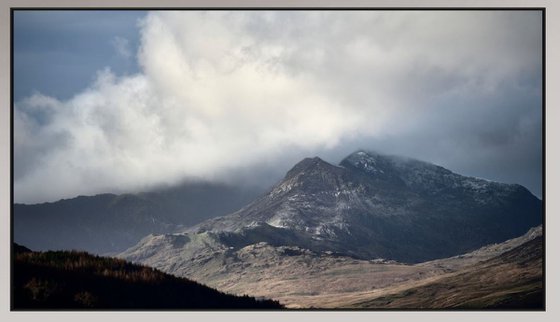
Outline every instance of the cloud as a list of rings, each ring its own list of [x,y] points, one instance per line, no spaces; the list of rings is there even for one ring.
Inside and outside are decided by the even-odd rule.
[[[185,179],[224,180],[236,173],[251,173],[247,169],[269,166],[284,173],[294,160],[316,153],[354,149],[377,142],[403,142],[404,137],[411,139],[412,151],[430,150],[437,156],[453,150],[484,163],[483,154],[494,149],[524,150],[540,128],[540,15],[532,12],[459,11],[455,12],[392,12],[388,11],[300,12],[222,12],[150,12],[140,25],[141,43],[138,53],[140,74],[118,77],[109,68],[99,72],[94,83],[86,90],[63,102],[38,93],[18,103],[15,110],[15,195],[18,202],[34,202],[102,192],[145,189],[162,184],[173,184]],[[115,40],[115,48],[126,47],[126,41]]]
[[[118,54],[122,57],[126,59],[130,58],[132,54],[131,51],[129,42],[126,38],[118,37],[120,36],[115,36],[111,42],[114,48]]]
[[[117,53],[112,42],[117,35],[128,42],[130,53],[134,55],[138,44],[139,36],[136,21],[145,16],[147,12],[135,10],[131,11],[87,10],[76,11],[58,10],[20,10],[14,12],[13,38],[14,64],[14,98],[16,102],[28,97],[34,90],[65,100],[71,98],[89,85],[96,72],[109,65],[116,74],[133,74],[139,72],[135,58],[125,59]]]

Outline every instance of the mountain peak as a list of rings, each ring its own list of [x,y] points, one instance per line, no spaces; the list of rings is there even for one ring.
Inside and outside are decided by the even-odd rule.
[[[403,183],[399,169],[398,164],[401,163],[399,157],[383,155],[376,152],[371,152],[363,150],[358,150],[345,158],[340,162],[340,166],[349,170],[366,175],[379,183],[383,182],[387,186],[400,187]]]
[[[354,164],[368,162],[374,163],[381,162],[386,164],[390,164],[396,167],[407,166],[424,166],[437,168],[441,168],[441,167],[431,163],[408,157],[397,155],[386,154],[380,153],[376,151],[366,150],[361,149],[349,155],[343,159],[340,163],[341,167],[345,163],[350,163]]]
[[[300,164],[305,165],[313,165],[324,164],[328,164],[328,163],[317,156],[313,157],[311,157],[305,158],[297,164],[296,165],[296,166]]]
[[[310,170],[319,171],[323,171],[333,167],[336,167],[316,156],[312,158],[306,158],[296,164],[292,169],[287,172],[286,178],[290,178],[307,171],[312,171]]]

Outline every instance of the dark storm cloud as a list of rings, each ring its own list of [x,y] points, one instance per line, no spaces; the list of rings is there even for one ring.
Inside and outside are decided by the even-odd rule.
[[[136,59],[126,60],[116,55],[113,43],[114,39],[127,39],[131,47],[137,47],[139,42],[136,24],[147,13],[138,11],[14,11],[14,97],[17,102],[35,91],[62,99],[67,99],[86,88],[94,79],[96,71],[109,65],[116,74],[134,73],[138,71]]]
[[[341,144],[347,148],[332,151],[329,155],[332,162],[351,152],[356,146],[381,152],[409,156],[436,163],[461,174],[481,177],[502,182],[523,184],[537,196],[542,196],[542,122],[540,86],[540,79],[526,83],[521,86],[515,81],[503,83],[491,93],[479,93],[471,91],[434,103],[433,112],[403,114],[400,120],[396,119],[393,125],[402,129],[398,133],[367,138],[362,138]],[[403,122],[408,125],[402,127]]]
[[[188,179],[229,180],[254,184],[271,184],[301,158],[316,155],[334,163],[359,148],[414,157],[439,164],[460,173],[501,181],[521,183],[540,196],[541,136],[541,18],[539,12],[519,11],[398,12],[382,11],[338,12],[306,12],[151,12],[140,26],[138,61],[140,74],[126,76],[107,70],[98,73],[93,84],[69,99],[56,99],[37,94],[19,102],[16,111],[16,158],[32,160],[16,167],[16,199],[20,201],[52,200],[60,197],[99,192],[137,190]],[[112,35],[106,39],[118,59],[129,57],[132,36]],[[35,188],[42,182],[53,182],[58,182],[48,191]],[[44,109],[49,116],[41,119]]]

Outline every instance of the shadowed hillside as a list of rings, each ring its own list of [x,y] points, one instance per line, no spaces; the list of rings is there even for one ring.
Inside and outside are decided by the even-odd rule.
[[[190,226],[211,218],[237,210],[252,200],[262,192],[258,189],[207,183],[186,183],[182,185],[142,193],[117,195],[113,194],[102,194],[94,196],[81,196],[56,202],[31,205],[17,204],[13,205],[14,219],[14,241],[36,250],[65,250],[76,249],[102,255],[122,251],[134,245],[142,238],[151,233],[170,233],[182,227]]]
[[[14,288],[14,296],[13,309],[175,309],[278,309],[282,307],[277,302],[269,300],[260,300],[247,296],[233,296],[218,291],[184,278],[178,278],[161,272],[155,269],[133,264],[120,259],[94,256],[84,252],[32,252],[16,243],[15,247]]]

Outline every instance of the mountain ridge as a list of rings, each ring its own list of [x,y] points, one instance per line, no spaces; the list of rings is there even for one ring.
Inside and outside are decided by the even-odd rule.
[[[150,233],[171,233],[204,220],[236,210],[262,192],[259,188],[243,188],[226,185],[197,182],[146,192],[122,194],[100,194],[92,196],[83,196],[35,205],[13,204],[14,240],[37,250],[48,250],[75,249],[88,251],[97,254],[108,254],[120,252],[132,246]]]
[[[520,185],[500,183],[472,177],[462,176],[439,166],[409,158],[358,151],[343,159],[338,167],[326,162],[317,157],[304,159],[289,170],[284,178],[264,195],[232,214],[211,219],[187,229],[186,233],[212,232],[234,234],[266,229],[274,233],[267,225],[296,234],[303,246],[322,251],[330,247],[332,251],[340,252],[359,258],[387,258],[407,262],[417,262],[460,254],[491,243],[503,241],[523,234],[526,230],[541,223],[542,208],[541,201]]]

